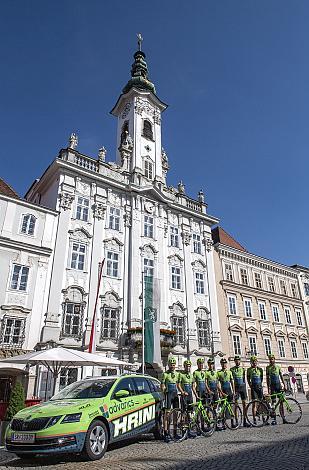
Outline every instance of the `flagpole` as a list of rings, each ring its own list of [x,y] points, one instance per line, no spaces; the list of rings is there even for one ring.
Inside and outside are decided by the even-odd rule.
[[[145,372],[145,327],[144,308],[144,272],[142,272],[142,315],[142,374],[146,373]]]
[[[99,295],[101,281],[105,259],[105,257],[101,263],[101,264],[99,272],[98,283],[96,297],[95,301],[93,317],[91,331],[88,352],[91,353],[95,352],[94,349],[96,345],[95,340],[95,335],[96,319],[97,307]]]

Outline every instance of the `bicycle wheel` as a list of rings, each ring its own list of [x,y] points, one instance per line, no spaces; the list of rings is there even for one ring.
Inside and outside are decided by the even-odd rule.
[[[302,410],[300,404],[293,398],[288,397],[284,399],[286,400],[280,403],[279,407],[279,411],[282,418],[285,423],[291,424],[295,424],[299,422],[302,416]]]
[[[242,411],[240,407],[237,403],[232,402],[230,405],[231,411],[228,406],[225,408],[223,421],[227,428],[234,430],[239,428],[242,422]]]
[[[181,409],[175,408],[169,412],[168,421],[168,431],[170,438],[174,441],[180,442],[187,438],[189,427],[188,420],[188,416],[187,412],[183,412]]]
[[[249,402],[246,408],[246,414],[247,420],[250,425],[254,427],[261,427],[267,423],[269,418],[269,411],[267,407],[264,403],[259,400],[256,400],[256,399]]]
[[[197,415],[197,419],[198,427],[200,432],[204,437],[208,437],[212,435],[214,433],[216,426],[216,415],[213,409],[213,408],[207,406],[202,410],[198,410]]]

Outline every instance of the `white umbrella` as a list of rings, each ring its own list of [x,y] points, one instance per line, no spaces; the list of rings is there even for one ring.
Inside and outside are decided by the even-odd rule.
[[[131,367],[134,365],[129,363],[105,356],[99,354],[89,353],[77,350],[63,348],[61,347],[48,349],[11,357],[0,360],[0,364],[7,362],[17,364],[28,364],[31,366],[38,365],[42,365],[52,372],[54,379],[54,388],[55,390],[56,379],[60,372],[61,368],[75,366],[111,366],[109,365],[127,368]]]

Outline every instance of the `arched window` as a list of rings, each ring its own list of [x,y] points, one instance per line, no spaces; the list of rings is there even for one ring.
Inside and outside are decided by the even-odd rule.
[[[153,140],[153,134],[152,125],[148,120],[144,120],[143,133],[144,136],[152,140]]]
[[[70,287],[64,291],[64,295],[65,299],[62,305],[63,309],[62,324],[62,328],[61,337],[73,337],[77,339],[80,339],[82,335],[85,301],[84,302],[85,295],[84,291],[79,287]]]
[[[35,225],[36,221],[36,217],[34,215],[30,214],[25,214],[22,216],[21,233],[28,235],[33,235],[34,233]]]
[[[129,132],[128,121],[125,121],[122,127],[121,136],[121,144],[123,143],[126,138],[126,136],[128,133]]]

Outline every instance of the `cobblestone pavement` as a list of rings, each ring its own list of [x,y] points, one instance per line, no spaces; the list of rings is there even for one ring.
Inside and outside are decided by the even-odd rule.
[[[53,469],[64,470],[142,470],[154,469],[179,470],[191,468],[193,470],[206,469],[219,470],[240,470],[244,469],[261,470],[309,470],[309,403],[303,406],[303,419],[296,425],[284,425],[278,422],[278,426],[269,426],[258,429],[241,429],[233,431],[228,430],[215,433],[212,437],[191,439],[178,443],[165,444],[154,440],[148,436],[137,440],[115,445],[108,451],[102,460],[94,462],[84,462],[76,456],[55,459],[50,457],[21,460],[0,450],[0,469],[49,470]]]

